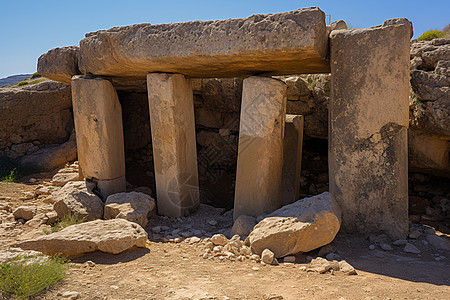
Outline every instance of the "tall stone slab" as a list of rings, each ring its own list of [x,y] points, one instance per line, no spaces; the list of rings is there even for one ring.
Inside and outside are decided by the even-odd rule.
[[[261,77],[249,77],[244,80],[243,86],[237,166],[234,211],[234,220],[241,215],[256,216],[276,210],[280,205],[282,168],[283,164],[283,142],[285,123],[286,99],[286,84],[276,79]]]
[[[302,153],[304,118],[302,115],[295,115],[287,114],[286,117],[285,130],[283,144],[283,163],[282,180],[281,205],[282,206],[293,203],[299,200]]]
[[[75,75],[72,79],[72,97],[77,144],[79,164],[85,178],[90,179],[97,183],[97,189],[103,198],[118,192],[123,192],[126,190],[125,167],[125,157],[122,118],[122,111],[118,96],[113,86],[110,81],[99,78],[85,78]]]
[[[196,144],[194,106],[191,82],[182,75],[177,74],[152,73],[147,75],[147,85],[150,115],[157,196],[157,206],[159,214],[174,217],[183,217],[191,209],[196,208],[199,204],[198,178]]]
[[[343,214],[343,230],[350,232],[370,233],[383,231],[396,238],[405,238],[408,231],[408,175],[407,142],[409,87],[409,51],[412,28],[410,22],[404,18],[386,21],[384,25],[368,29],[336,30],[331,33],[331,96],[329,114],[329,165],[330,191],[342,208]]]

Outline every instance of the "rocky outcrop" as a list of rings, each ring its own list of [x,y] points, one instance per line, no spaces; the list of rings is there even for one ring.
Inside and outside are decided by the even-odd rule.
[[[430,41],[420,41],[414,40],[411,45],[411,81],[410,104],[410,128],[408,136],[409,140],[409,171],[419,171],[443,176],[450,177],[450,54],[450,39],[441,38]]]
[[[269,249],[274,253],[276,258],[278,258],[303,252],[307,252],[328,244],[333,240],[340,228],[341,220],[341,209],[332,196],[327,192],[316,196],[302,199],[292,204],[287,205],[266,216],[263,220],[256,225],[250,234],[247,239],[253,252],[260,256],[264,249]]]
[[[41,55],[38,60],[37,70],[39,74],[45,77],[49,78],[53,80],[70,84],[71,82],[71,77],[81,73],[78,69],[78,60],[77,56],[79,51],[79,47],[75,46],[67,46],[69,47],[56,48],[49,51]]]
[[[74,182],[69,182],[66,184],[59,190],[52,194],[52,198],[55,202],[54,209],[57,213],[60,219],[68,214],[77,215],[78,218],[82,219],[91,220],[98,219],[103,217],[103,203],[99,197],[87,189],[85,181],[76,181]]]
[[[69,86],[65,84],[48,80],[31,86],[8,88],[0,88],[0,118],[1,122],[0,129],[0,173],[16,168],[24,174],[30,171],[37,172],[52,169],[65,163],[76,159],[76,146],[75,135],[70,139],[74,126],[72,112],[71,91]]]
[[[134,247],[145,247],[148,238],[147,234],[143,228],[137,224],[121,219],[114,219],[112,220],[98,220],[69,226],[58,232],[42,236],[29,240],[18,243],[16,246],[26,250],[35,250],[49,255],[76,256],[90,252],[99,251],[116,254],[120,253]]]
[[[147,226],[148,220],[148,214],[152,211],[155,206],[155,202],[153,198],[146,194],[138,192],[130,192],[128,193],[118,193],[108,196],[105,203],[104,212],[104,218],[106,219],[121,218],[138,224],[143,227]]]

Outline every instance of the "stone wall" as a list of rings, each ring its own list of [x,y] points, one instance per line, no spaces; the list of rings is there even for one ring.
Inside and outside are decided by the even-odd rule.
[[[59,145],[67,143],[74,129],[70,86],[66,84],[48,80],[31,86],[4,88],[0,89],[0,159],[3,172],[9,170],[3,170],[22,163],[29,165],[30,158],[34,157],[39,165],[45,169],[52,168],[64,162],[60,160],[70,159],[76,159],[76,147],[74,138],[70,143],[65,145],[62,153]],[[57,157],[51,158],[52,155],[59,155]]]

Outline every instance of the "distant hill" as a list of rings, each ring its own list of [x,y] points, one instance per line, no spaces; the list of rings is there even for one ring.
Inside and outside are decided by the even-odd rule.
[[[9,76],[5,78],[1,78],[0,81],[0,87],[17,82],[23,81],[23,80],[28,78],[33,75],[31,74],[22,74],[18,75],[15,75]]]

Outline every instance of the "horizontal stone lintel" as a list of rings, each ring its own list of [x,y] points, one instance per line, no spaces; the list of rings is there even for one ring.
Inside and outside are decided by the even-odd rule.
[[[327,60],[328,38],[324,14],[319,8],[306,8],[291,12],[266,15],[255,15],[245,19],[233,19],[217,21],[201,21],[155,25],[142,24],[120,27],[89,33],[81,40],[78,66],[82,73],[91,73],[95,75],[137,79],[144,79],[148,73],[154,72],[177,73],[196,78],[215,77],[244,77],[254,75],[264,76],[309,73],[326,73],[331,71]]]

